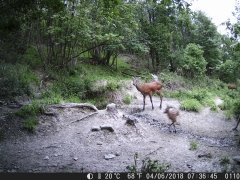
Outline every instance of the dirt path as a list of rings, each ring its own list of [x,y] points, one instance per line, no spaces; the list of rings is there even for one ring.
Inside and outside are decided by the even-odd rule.
[[[136,96],[131,105],[117,107],[116,111],[101,110],[89,117],[80,121],[77,120],[94,112],[91,110],[76,108],[50,108],[51,112],[55,112],[56,116],[40,116],[40,123],[35,134],[29,134],[21,132],[9,133],[11,130],[8,131],[8,137],[0,141],[0,172],[127,172],[126,167],[134,164],[133,158],[135,153],[138,153],[138,158],[137,165],[139,169],[142,164],[142,160],[149,156],[153,160],[157,160],[161,163],[170,164],[169,172],[211,172],[234,171],[239,172],[239,165],[232,158],[240,155],[238,140],[239,140],[239,133],[231,131],[236,122],[227,120],[222,112],[211,112],[208,107],[204,109],[199,113],[180,111],[179,123],[176,127],[178,133],[171,133],[168,129],[169,120],[163,112],[167,104],[179,108],[180,104],[177,100],[163,98],[163,109],[159,110],[159,98],[154,96],[153,100],[155,109],[151,111],[150,100],[146,98],[146,110],[142,112],[142,95],[133,88],[129,86],[128,93]],[[137,120],[136,126],[126,125],[126,116]],[[13,122],[12,118],[2,115],[0,121],[6,121]],[[220,161],[225,158],[230,160],[229,164],[221,165]],[[190,142],[197,145],[196,150],[190,150]]]

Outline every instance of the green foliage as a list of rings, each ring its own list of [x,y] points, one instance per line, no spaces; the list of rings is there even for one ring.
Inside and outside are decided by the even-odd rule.
[[[43,105],[40,103],[36,101],[35,100],[32,104],[26,105],[24,106],[16,112],[16,115],[20,117],[25,118],[31,116],[31,117],[34,116],[40,115],[43,111]]]
[[[111,91],[115,91],[121,87],[119,83],[115,81],[108,81],[106,88],[107,90]]]
[[[190,148],[189,149],[193,151],[196,150],[197,150],[198,146],[199,145],[195,142],[194,141],[190,142]]]
[[[123,101],[125,104],[129,105],[130,104],[132,100],[132,96],[128,94],[124,96]]]
[[[137,173],[138,169],[137,168],[137,164],[138,154],[137,151],[134,155],[134,165],[127,166],[126,169],[133,173]]]
[[[220,108],[223,110],[225,110],[225,114],[230,120],[230,118],[234,118],[238,119],[240,116],[240,107],[239,96],[239,94],[237,98],[231,98],[229,97],[225,99],[223,104]]]
[[[184,58],[182,63],[181,66],[183,70],[184,75],[188,77],[193,77],[205,75],[204,74],[206,70],[206,67],[207,63],[203,56],[203,51],[200,46],[192,43],[191,43],[189,44],[188,44],[184,51]]]
[[[220,159],[220,164],[223,165],[230,164],[230,160],[229,157],[225,156]]]
[[[36,117],[34,116],[29,116],[31,117],[27,117],[23,123],[23,128],[30,132],[34,132],[35,129],[38,124],[38,121]]]
[[[37,68],[41,67],[43,63],[41,60],[39,55],[35,47],[34,46],[30,46],[26,51],[22,58],[21,62],[19,63],[23,63],[26,64],[32,68],[36,69]]]
[[[184,100],[181,102],[181,106],[180,107],[182,110],[191,111],[199,112],[200,111],[202,106],[201,105],[198,100],[194,99],[186,99],[188,100]]]
[[[94,104],[98,109],[105,109],[108,103],[108,101],[107,97],[106,97],[102,95],[102,96],[93,97],[86,99],[86,103],[87,102]]]
[[[134,156],[134,165],[129,166],[125,167],[131,172],[136,173],[140,171],[140,172],[145,173],[155,172],[162,173],[166,172],[170,167],[171,165],[167,163],[159,163],[159,161],[157,160],[152,160],[148,157],[146,158],[142,161],[142,165],[140,169],[139,169],[137,165],[138,153],[135,153]]]
[[[240,116],[240,102],[239,95],[237,99],[236,98],[233,104],[232,110],[234,115],[234,116],[239,118]]]
[[[195,28],[194,31],[193,43],[198,44],[202,47],[203,52],[203,56],[207,63],[206,69],[208,75],[215,73],[216,68],[220,61],[221,60],[220,45],[223,44],[220,40],[220,36],[217,30],[217,29],[216,25],[212,22],[210,18],[200,11],[197,12],[193,14],[193,23]]]
[[[220,79],[224,81],[225,82],[235,82],[237,77],[236,75],[238,66],[237,67],[237,63],[232,60],[226,60],[225,62],[219,65],[217,69],[218,69],[218,72]]]
[[[170,164],[159,163],[159,161],[157,160],[152,160],[149,158],[145,158],[147,159],[143,160],[143,163],[141,168],[141,172],[145,172],[143,173],[150,172],[154,172],[163,173],[170,168]]]
[[[31,95],[31,87],[30,85],[38,82],[38,80],[31,70],[29,70],[28,66],[26,66],[18,64],[14,65],[10,64],[0,64],[0,88],[1,86],[0,97],[3,98],[12,98],[16,96],[25,94],[30,95]]]

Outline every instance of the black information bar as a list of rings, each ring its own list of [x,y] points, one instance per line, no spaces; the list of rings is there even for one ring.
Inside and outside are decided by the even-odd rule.
[[[173,172],[163,173],[122,173],[108,172],[104,172],[106,173],[0,173],[0,179],[2,180],[12,178],[20,179],[24,178],[24,180],[28,179],[39,178],[45,180],[48,178],[52,180],[54,178],[59,178],[64,179],[68,178],[80,180],[134,180],[240,180],[240,173],[206,173],[202,172],[198,173],[193,172],[185,173],[177,173]]]

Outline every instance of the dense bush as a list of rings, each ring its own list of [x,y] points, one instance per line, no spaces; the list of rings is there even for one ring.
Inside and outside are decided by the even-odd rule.
[[[198,100],[194,99],[188,99],[183,101],[182,100],[180,108],[183,110],[189,111],[193,111],[198,112],[200,111],[202,106],[201,105]]]
[[[22,95],[25,94],[30,95],[31,93],[31,86],[29,86],[33,83],[37,83],[38,81],[37,77],[33,74],[33,72],[29,70],[28,66],[26,66],[18,64],[14,65],[10,64],[1,64],[0,67],[0,85],[1,89],[0,94],[0,98],[12,98],[18,95]]]
[[[200,46],[192,43],[191,43],[189,44],[188,44],[184,51],[184,56],[183,61],[181,65],[183,72],[184,76],[190,77],[194,77],[204,75],[205,71],[206,71],[206,67],[207,63],[203,56],[203,51]]]
[[[238,69],[237,63],[231,60],[226,60],[225,62],[218,66],[218,68],[217,68],[220,79],[224,81],[225,82],[235,82],[237,77],[236,74],[237,76],[237,67]]]

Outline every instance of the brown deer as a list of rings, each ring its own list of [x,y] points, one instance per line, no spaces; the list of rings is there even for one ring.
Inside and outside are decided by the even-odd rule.
[[[143,112],[145,109],[145,100],[147,95],[148,97],[149,95],[152,106],[152,109],[154,109],[153,103],[152,100],[152,96],[155,92],[156,93],[160,96],[160,110],[162,107],[162,102],[163,96],[161,92],[163,86],[159,81],[155,81],[147,83],[140,83],[140,82],[139,78],[135,78],[134,76],[133,80],[133,84],[137,89],[143,96]]]
[[[234,83],[231,83],[227,84],[228,89],[237,89],[237,85]]]
[[[173,124],[174,128],[174,132],[176,133],[176,131],[175,124],[174,124],[177,120],[177,115],[178,117],[180,113],[178,112],[180,111],[175,108],[171,106],[167,106],[164,112],[165,113],[166,113],[168,117],[172,122],[172,124],[170,124],[169,129],[170,132],[170,128]]]

